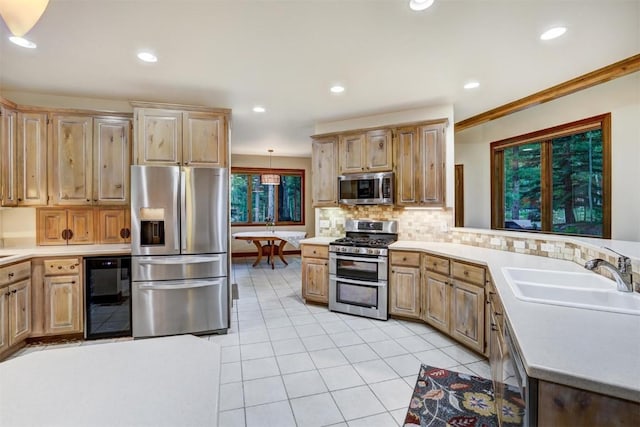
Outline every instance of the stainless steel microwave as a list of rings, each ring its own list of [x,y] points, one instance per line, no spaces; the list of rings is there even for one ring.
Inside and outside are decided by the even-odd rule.
[[[393,172],[382,172],[380,173],[375,173],[353,174],[338,176],[338,196],[340,204],[355,205],[370,205],[374,204],[393,205],[393,185],[394,177]]]

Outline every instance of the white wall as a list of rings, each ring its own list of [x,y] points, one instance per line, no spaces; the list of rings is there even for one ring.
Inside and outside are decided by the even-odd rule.
[[[490,228],[490,142],[610,112],[612,116],[612,239],[640,241],[640,74],[638,72],[550,102],[456,133],[455,164],[464,164],[465,223],[467,227]]]
[[[320,123],[316,123],[315,128],[315,134],[321,134],[366,128],[399,124],[422,121],[442,119],[448,119],[449,123],[446,132],[446,158],[445,162],[446,174],[446,207],[452,207],[454,203],[454,134],[453,130],[454,116],[453,105],[443,105],[441,106],[421,108],[355,118],[337,121]]]

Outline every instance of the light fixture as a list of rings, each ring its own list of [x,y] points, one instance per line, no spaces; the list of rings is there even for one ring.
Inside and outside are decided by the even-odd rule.
[[[335,85],[331,87],[330,90],[332,93],[336,93],[336,94],[344,92],[345,90],[344,86],[340,85]]]
[[[409,5],[410,8],[415,11],[421,11],[426,9],[433,5],[434,1],[435,0],[410,0]]]
[[[254,106],[253,109],[254,112],[258,113],[262,113],[266,112],[266,108],[262,106]]]
[[[10,36],[9,39],[11,42],[19,46],[26,48],[33,49],[37,47],[37,45],[33,42],[25,38],[17,36]]]
[[[157,62],[158,60],[157,56],[152,53],[148,51],[142,51],[137,54],[138,58],[144,62],[153,63]]]
[[[540,35],[540,39],[543,40],[551,40],[561,36],[567,31],[567,27],[558,26],[560,27],[555,27],[551,28]]]
[[[480,86],[480,83],[477,81],[470,81],[463,85],[464,89],[474,89]]]
[[[50,0],[0,0],[0,15],[3,19],[11,33],[15,36],[22,37],[32,29],[44,12]]]
[[[272,149],[268,149],[269,155],[269,173],[261,175],[261,184],[264,185],[279,185],[280,183],[280,175],[272,173],[271,162],[271,157],[274,150]]]

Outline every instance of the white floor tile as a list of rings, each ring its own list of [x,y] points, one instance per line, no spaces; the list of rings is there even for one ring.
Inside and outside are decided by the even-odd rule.
[[[313,362],[311,358],[307,352],[301,353],[279,356],[277,356],[277,359],[280,370],[283,375],[290,373],[312,370],[317,369]]]
[[[398,376],[392,368],[387,365],[383,360],[374,360],[372,361],[362,362],[354,364],[353,366],[362,378],[369,384],[375,383],[392,379],[398,378]]]
[[[385,409],[367,385],[358,387],[335,391],[331,393],[335,400],[339,408],[346,420],[351,420],[385,412]]]
[[[457,344],[458,343],[454,340],[438,332],[432,333],[419,335],[435,347],[440,348],[450,346]]]
[[[297,338],[298,335],[294,327],[290,326],[285,327],[268,329],[268,333],[272,341],[273,340],[280,340],[293,338]]]
[[[290,338],[292,339],[280,340],[271,342],[272,346],[276,355],[282,355],[306,352],[306,349],[302,342],[299,338]]]
[[[409,351],[413,353],[423,351],[434,349],[435,347],[431,344],[426,341],[420,336],[413,335],[411,336],[396,339],[396,342],[400,344],[404,348]]]
[[[330,312],[321,312],[323,313],[318,313],[313,315],[316,319],[318,322],[325,323],[329,323],[341,320],[336,313]]]
[[[317,323],[316,319],[313,315],[309,314],[303,314],[305,315],[291,316],[290,315],[290,319],[293,325],[301,325]]]
[[[336,346],[341,347],[359,344],[364,343],[364,342],[355,332],[351,331],[342,332],[330,334],[331,338],[336,345]]]
[[[408,408],[413,392],[413,387],[409,386],[403,379],[399,378],[370,385],[370,387],[378,399],[380,400],[387,410],[393,410],[397,409]]]
[[[379,356],[366,344],[361,344],[357,345],[339,348],[344,355],[349,361],[349,362],[354,363],[372,360],[379,359]]]
[[[240,408],[244,406],[243,394],[243,384],[240,382],[234,383],[224,384],[220,386],[220,403],[220,411],[223,411],[233,409]]]
[[[262,358],[274,356],[273,350],[270,342],[266,342],[262,343],[250,344],[240,346],[241,358],[243,360],[257,359]]]
[[[284,400],[287,400],[287,396],[281,376],[264,378],[243,382],[245,403],[246,407]]]
[[[384,359],[387,364],[400,376],[405,376],[414,374],[418,374],[420,370],[421,362],[414,355],[410,354],[401,355],[387,358]]]
[[[275,358],[271,356],[270,358],[266,358],[247,360],[242,361],[242,379],[245,381],[261,378],[281,375]]]
[[[350,364],[336,367],[320,369],[320,373],[329,390],[333,391],[341,389],[364,385],[364,382],[355,369]]]
[[[379,414],[363,418],[352,420],[348,422],[348,427],[397,427],[397,423],[394,419],[388,412]]]
[[[381,341],[389,340],[391,338],[379,328],[370,328],[368,329],[357,330],[356,333],[367,343],[371,343]]]
[[[336,347],[331,349],[308,352],[313,361],[316,367],[319,369],[350,364],[340,351]]]
[[[220,412],[219,415],[219,420],[218,427],[245,427],[245,419],[244,408]]]
[[[262,330],[252,330],[248,332],[240,331],[240,344],[251,344],[255,343],[266,342],[270,339],[266,329]]]
[[[240,362],[233,362],[231,363],[225,363],[221,364],[220,375],[220,383],[223,384],[234,382],[238,382],[242,381],[241,369]]]
[[[312,336],[308,337],[303,337],[302,341],[304,345],[308,351],[313,351],[327,349],[336,347],[334,343],[329,336],[325,334],[325,335]]]
[[[379,355],[379,356],[383,358],[395,356],[408,353],[409,352],[405,349],[394,340],[384,340],[386,341],[373,342],[368,345]]]
[[[240,346],[231,346],[227,347],[221,347],[221,363],[227,363],[240,361]]]
[[[405,421],[408,409],[409,408],[402,408],[404,409],[393,410],[395,411],[390,411],[390,413],[398,425],[399,426],[403,426],[405,425],[404,421]]]
[[[373,322],[368,319],[352,316],[346,316],[343,320],[354,330],[360,330],[372,328],[376,326]]]
[[[300,337],[305,337],[321,335],[326,335],[324,329],[317,323],[311,323],[313,324],[297,325],[296,324],[295,328],[297,332]]]
[[[314,395],[290,400],[291,406],[293,410],[296,421],[299,427],[316,427],[325,426],[345,421],[334,401],[332,397],[328,392],[322,394]]]
[[[286,326],[291,326],[292,324],[288,317],[279,317],[281,318],[277,318],[267,319],[266,318],[265,323],[268,329],[285,327]]]
[[[434,367],[439,368],[450,368],[459,364],[459,363],[449,356],[444,353],[439,349],[435,349],[422,352],[415,353],[414,355],[419,359],[421,363]]]
[[[461,364],[467,364],[479,361],[485,358],[459,345],[455,345],[440,349],[445,353]]]
[[[344,321],[338,320],[339,321],[334,321],[327,323],[321,323],[321,326],[329,335],[343,332],[353,331]]]
[[[288,401],[282,401],[280,402],[270,403],[246,408],[246,427],[297,427]]]
[[[477,376],[477,374],[466,366],[464,365],[459,365],[449,368],[451,371],[455,371],[456,372],[470,375]]]
[[[394,325],[386,326],[379,328],[382,330],[393,339],[397,339],[400,338],[415,335],[412,331],[405,327],[400,324],[396,324]]]
[[[491,371],[489,363],[485,359],[480,361],[471,363],[464,365],[469,369],[476,375],[485,378],[491,378]]]
[[[309,371],[290,374],[282,376],[289,399],[310,395],[322,393],[327,391],[327,388],[320,375],[317,370]]]

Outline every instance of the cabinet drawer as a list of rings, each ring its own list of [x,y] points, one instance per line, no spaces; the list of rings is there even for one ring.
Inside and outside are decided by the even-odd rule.
[[[467,264],[455,261],[452,261],[452,276],[457,279],[462,280],[466,282],[475,284],[480,286],[484,286],[485,280],[485,269],[482,267]]]
[[[44,260],[44,275],[67,274],[80,274],[80,262],[79,258],[65,258],[63,259],[56,259]]]
[[[424,255],[423,262],[424,267],[428,270],[432,271],[437,272],[444,275],[449,275],[450,262],[449,259],[439,257],[430,255]]]
[[[419,267],[420,263],[420,253],[410,252],[396,251],[392,251],[391,254],[391,262],[390,260],[391,265],[410,266],[414,266]]]
[[[28,262],[24,262],[7,266],[0,268],[0,285],[11,283],[24,278],[30,277],[31,271],[31,261],[26,261]]]
[[[328,246],[318,245],[302,245],[301,253],[303,257],[320,258],[324,258],[328,259]]]

